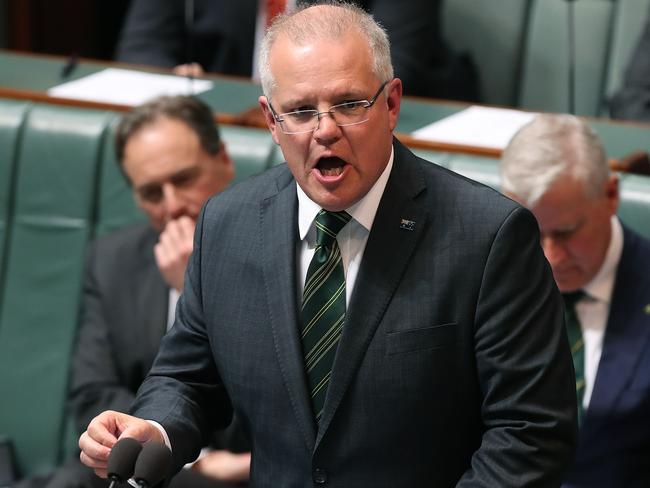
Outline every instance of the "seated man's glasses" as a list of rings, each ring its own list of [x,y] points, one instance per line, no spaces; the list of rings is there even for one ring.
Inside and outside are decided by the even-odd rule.
[[[373,105],[388,82],[388,80],[382,84],[374,95],[370,100],[361,100],[349,101],[331,106],[328,111],[320,112],[313,109],[306,109],[277,114],[269,100],[269,106],[276,121],[279,123],[284,134],[298,134],[312,132],[318,128],[319,122],[322,116],[329,114],[339,127],[351,126],[363,123],[369,120],[367,113],[368,109]]]

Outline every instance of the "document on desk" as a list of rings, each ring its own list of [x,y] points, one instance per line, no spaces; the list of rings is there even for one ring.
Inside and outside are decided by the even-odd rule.
[[[412,135],[419,139],[445,143],[499,149],[503,149],[517,130],[531,120],[537,113],[525,112],[517,110],[476,106],[471,107],[414,131]]]
[[[49,96],[81,100],[135,106],[161,95],[190,95],[204,92],[212,88],[213,82],[206,80],[189,79],[185,77],[150,73],[123,69],[109,68],[85,77],[58,85],[48,90]]]

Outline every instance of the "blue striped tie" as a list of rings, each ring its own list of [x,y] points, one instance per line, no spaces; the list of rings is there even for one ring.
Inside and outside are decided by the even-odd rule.
[[[340,250],[335,237],[351,218],[346,212],[332,212],[321,210],[315,220],[317,235],[315,252],[308,269],[303,295],[301,311],[302,325],[301,334],[305,364],[314,414],[317,422],[320,422],[335,355],[345,318],[346,304],[346,294],[345,279]]]

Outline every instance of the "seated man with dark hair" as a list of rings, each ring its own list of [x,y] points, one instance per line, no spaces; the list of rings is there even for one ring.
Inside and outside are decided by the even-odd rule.
[[[151,367],[162,337],[173,323],[176,301],[182,288],[185,269],[192,249],[195,220],[204,203],[210,196],[223,190],[234,177],[234,166],[219,135],[211,109],[198,100],[190,97],[161,97],[134,109],[122,118],[116,132],[116,151],[123,173],[132,187],[136,202],[149,219],[96,240],[89,253],[84,283],[80,330],[74,358],[70,402],[76,423],[81,433],[94,416],[107,409],[128,412],[137,390]],[[230,486],[248,479],[250,460],[247,442],[235,424],[214,438],[221,449],[206,450],[190,470],[183,470],[172,482],[172,486]],[[106,486],[107,482],[77,462],[76,470],[68,471],[68,477],[61,473],[52,480],[52,486]]]

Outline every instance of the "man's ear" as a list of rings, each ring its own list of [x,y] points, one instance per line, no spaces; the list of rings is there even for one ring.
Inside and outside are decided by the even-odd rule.
[[[611,174],[607,181],[605,183],[605,194],[607,199],[608,205],[611,215],[616,214],[620,201],[619,184],[618,176],[615,174]]]
[[[389,114],[390,128],[392,132],[396,128],[399,117],[403,87],[402,82],[399,78],[393,78],[389,83],[386,89],[387,91],[386,97]]]
[[[260,96],[258,100],[263,113],[265,121],[268,127],[271,132],[274,142],[279,145],[278,131],[280,130],[273,114],[270,107],[270,103],[266,96]]]

